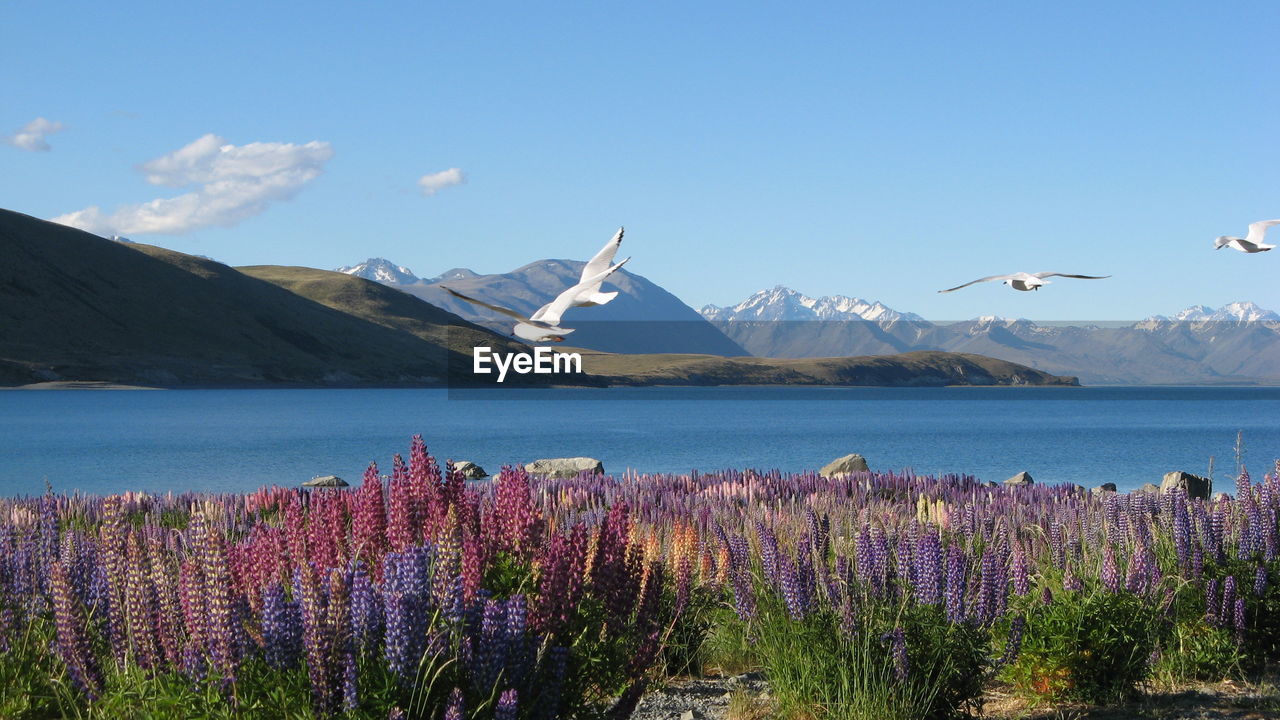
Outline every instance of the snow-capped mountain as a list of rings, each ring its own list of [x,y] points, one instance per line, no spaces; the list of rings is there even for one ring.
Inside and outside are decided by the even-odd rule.
[[[336,271],[385,284],[409,284],[419,282],[419,278],[406,267],[399,266],[383,258],[369,258],[364,262],[351,266],[340,267]]]
[[[885,325],[900,321],[923,322],[923,318],[912,313],[903,313],[888,307],[877,301],[872,302],[859,298],[836,295],[813,298],[781,285],[771,289],[759,291],[737,305],[721,307],[707,304],[699,312],[711,321],[786,321],[803,320],[848,321],[863,320]]]
[[[1216,309],[1203,305],[1191,306],[1177,313],[1171,318],[1159,314],[1140,323],[1135,327],[1148,327],[1161,322],[1188,322],[1195,323],[1208,322],[1265,323],[1280,322],[1280,314],[1263,308],[1250,301],[1236,301]]]

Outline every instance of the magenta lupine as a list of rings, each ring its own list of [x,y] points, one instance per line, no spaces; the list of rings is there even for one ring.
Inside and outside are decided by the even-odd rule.
[[[361,487],[356,493],[351,520],[352,552],[355,557],[361,559],[372,571],[375,578],[381,579],[381,560],[387,549],[387,519],[383,486],[376,463],[371,463],[365,473]]]
[[[85,633],[87,622],[83,607],[70,586],[65,568],[61,562],[53,562],[50,571],[50,586],[57,632],[56,648],[59,656],[67,667],[68,674],[77,688],[91,699],[96,698],[102,687],[102,675]]]
[[[568,624],[581,599],[585,580],[586,557],[588,542],[586,531],[582,526],[576,526],[568,534],[556,533],[550,537],[539,563],[540,575],[539,590],[532,610],[531,623],[535,631],[568,642],[564,635],[568,630]]]

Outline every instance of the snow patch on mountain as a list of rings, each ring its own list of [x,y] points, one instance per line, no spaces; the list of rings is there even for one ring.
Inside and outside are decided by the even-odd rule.
[[[356,265],[340,267],[336,271],[377,282],[392,285],[417,283],[420,279],[405,267],[397,265],[383,258],[370,258],[365,261]]]

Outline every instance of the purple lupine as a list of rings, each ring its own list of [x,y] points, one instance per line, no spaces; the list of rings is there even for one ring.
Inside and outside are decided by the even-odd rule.
[[[517,690],[513,688],[503,692],[500,696],[494,712],[494,720],[517,720],[518,714],[518,694]]]
[[[1026,621],[1024,615],[1017,615],[1011,620],[1005,648],[1003,655],[997,664],[1002,667],[1012,664],[1016,660],[1021,648],[1021,645],[1026,625]]]
[[[531,662],[531,650],[530,641],[527,635],[528,621],[528,605],[525,596],[517,594],[508,598],[505,609],[506,623],[506,668],[504,672],[507,684],[511,686],[522,686]]]
[[[1118,593],[1121,588],[1121,582],[1114,552],[1109,544],[1104,550],[1104,556],[1100,574],[1102,583],[1105,589],[1111,593]]]
[[[1084,586],[1083,581],[1076,575],[1071,564],[1067,564],[1063,576],[1062,584],[1065,591],[1073,592],[1082,590]]]
[[[917,602],[924,605],[936,605],[941,601],[943,580],[942,565],[942,547],[940,538],[935,530],[923,533],[919,538],[915,555],[915,593]]]
[[[803,620],[807,612],[807,604],[800,578],[792,562],[784,556],[778,559],[779,571],[779,583],[789,615],[795,621]]]
[[[362,653],[370,651],[382,633],[383,617],[383,606],[376,589],[362,561],[353,561],[353,567],[349,574],[349,581],[351,601],[351,632],[358,651]]]
[[[492,691],[507,661],[506,608],[503,602],[494,600],[483,601],[482,619],[476,636],[469,638],[472,642],[472,655],[469,670],[473,690],[482,695],[487,695]]]
[[[893,658],[895,679],[900,682],[905,682],[909,674],[909,664],[905,634],[903,628],[898,626],[885,636],[890,645],[892,660]]]
[[[963,621],[965,616],[965,600],[967,589],[965,576],[966,572],[966,560],[964,551],[956,544],[952,544],[949,549],[947,558],[946,595],[946,606],[947,618],[949,622],[956,623]]]
[[[450,695],[446,708],[443,715],[443,720],[463,720],[465,707],[463,692],[459,688],[455,687]]]
[[[1234,575],[1229,575],[1223,580],[1221,601],[1217,609],[1217,616],[1224,625],[1231,620],[1234,606],[1237,596],[1237,582]]]
[[[561,696],[566,678],[568,655],[568,650],[561,646],[552,646],[544,653],[539,672],[540,687],[532,716],[537,720],[555,720],[561,716]]]
[[[405,682],[412,682],[427,646],[428,623],[430,618],[433,554],[431,547],[416,547],[401,553],[389,553],[385,558],[383,597],[385,613],[385,655],[389,668]]]
[[[1255,567],[1255,577],[1253,587],[1254,596],[1262,597],[1266,591],[1268,583],[1268,574],[1265,566],[1260,564]]]
[[[1242,597],[1236,599],[1233,605],[1233,615],[1232,613],[1233,625],[1237,644],[1243,643],[1244,635],[1246,628],[1246,606],[1245,599]]]
[[[296,666],[301,656],[302,648],[302,626],[300,605],[296,600],[292,601],[286,598],[283,586],[278,582],[274,582],[263,589],[261,620],[265,659],[268,665],[276,669],[287,669]]]
[[[1218,581],[1215,579],[1210,579],[1206,582],[1205,591],[1206,623],[1212,626],[1217,626],[1220,624],[1218,588]]]
[[[73,683],[91,700],[96,698],[102,686],[102,675],[85,633],[86,620],[81,604],[72,592],[65,568],[61,562],[55,560],[50,567],[50,588],[54,606],[54,615],[57,629],[55,646],[58,654],[65,664]]]
[[[1026,596],[1030,591],[1030,585],[1028,564],[1026,555],[1021,546],[1017,546],[1013,549],[1011,564],[1011,570],[1014,592],[1019,596]]]

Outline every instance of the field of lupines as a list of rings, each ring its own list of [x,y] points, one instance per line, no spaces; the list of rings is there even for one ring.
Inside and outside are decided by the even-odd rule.
[[[868,473],[837,477],[755,472],[543,479],[507,467],[493,481],[471,484],[435,461],[416,437],[406,463],[395,457],[389,478],[370,466],[361,486],[347,490],[264,489],[248,495],[56,496],[0,500],[0,718],[260,717],[265,718],[626,718],[646,688],[670,674],[762,669],[770,682],[773,716],[800,718],[944,718],[978,714],[984,686],[996,681],[1043,701],[1117,701],[1149,679],[1184,680],[1245,674],[1280,657],[1280,477],[1271,473],[1258,485],[1242,473],[1231,496],[1207,501],[1170,493],[1094,494],[1071,487],[986,487],[971,477]]]

